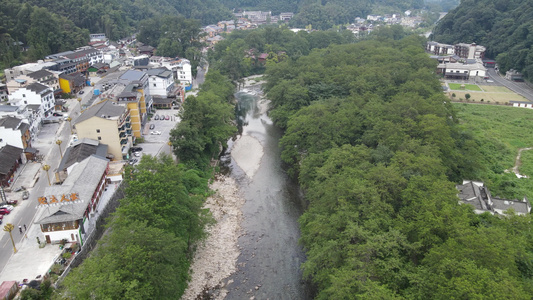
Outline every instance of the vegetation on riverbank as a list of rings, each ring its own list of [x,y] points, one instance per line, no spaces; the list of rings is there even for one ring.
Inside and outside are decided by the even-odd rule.
[[[400,40],[367,41],[349,45],[333,45],[325,49],[314,50],[309,55],[268,66],[266,92],[272,103],[271,117],[287,130],[280,143],[283,149],[282,157],[305,190],[309,206],[300,220],[302,235],[301,240],[309,257],[303,266],[305,276],[313,280],[318,288],[317,299],[398,298],[418,299],[467,298],[528,299],[533,291],[533,252],[530,216],[501,218],[490,215],[475,215],[469,205],[459,205],[454,184],[464,179],[482,179],[484,149],[480,149],[479,138],[462,124],[458,113],[445,97],[434,73],[434,63],[424,53],[421,39],[411,36]],[[499,152],[504,142],[490,143],[497,138],[493,137],[482,146],[494,145],[496,149],[490,154],[502,161],[505,155]]]
[[[180,163],[175,162],[171,156],[162,155],[158,157],[144,156],[139,164],[134,167],[128,166],[124,174],[124,181],[126,197],[120,200],[120,205],[109,226],[109,232],[100,242],[94,253],[68,275],[62,285],[62,289],[56,294],[57,298],[68,299],[178,299],[184,292],[190,278],[189,270],[196,242],[205,237],[205,227],[213,221],[208,209],[202,209],[206,197],[210,195],[208,181],[212,174],[209,161],[219,153],[220,148],[236,130],[232,105],[234,86],[228,79],[216,71],[212,71],[207,76],[197,97],[188,97],[181,114],[182,121],[171,133],[172,146]]]

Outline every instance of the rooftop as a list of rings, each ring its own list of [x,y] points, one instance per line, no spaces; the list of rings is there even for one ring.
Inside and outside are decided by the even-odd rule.
[[[83,138],[77,143],[67,148],[59,165],[57,169],[61,171],[68,168],[76,163],[78,163],[91,156],[91,155],[95,155],[102,158],[106,158],[108,150],[108,146],[104,144],[100,144],[98,141],[86,138]]]
[[[43,210],[35,223],[40,224],[46,224],[73,221],[82,219],[84,214],[102,177],[105,173],[108,164],[108,160],[93,155],[74,166],[72,171],[62,185],[54,185],[46,188],[43,196],[49,198],[53,196],[59,200],[62,195],[77,194],[79,200],[62,204],[61,203],[51,204]]]
[[[10,116],[6,116],[2,118],[0,118],[0,127],[8,128],[16,130],[17,129],[18,129],[22,122],[22,119]]]
[[[12,146],[8,144],[9,145],[7,145],[0,149],[0,174],[5,175],[7,175],[11,169],[12,169],[18,159],[19,160],[21,157],[22,152],[23,154],[23,149],[16,147]]]
[[[86,110],[80,115],[76,121],[76,124],[80,123],[93,117],[100,117],[105,116],[105,118],[112,118],[121,116],[126,111],[126,107],[122,105],[113,103],[112,101],[105,100],[91,107]]]

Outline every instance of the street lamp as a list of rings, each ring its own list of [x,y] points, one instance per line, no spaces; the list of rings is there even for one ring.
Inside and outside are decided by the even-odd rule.
[[[71,131],[71,135],[73,132],[71,123],[72,119],[71,117],[67,117],[66,119],[69,123],[70,129]]]
[[[51,186],[51,184],[49,174],[48,172],[50,168],[50,166],[45,164],[44,166],[43,164],[43,170],[46,171],[46,172],[48,179],[49,186]]]
[[[63,157],[62,158],[62,153],[61,146],[62,140],[58,140],[60,139],[56,140],[56,144],[58,145],[60,152],[61,160]]]
[[[12,230],[14,229],[14,225],[10,223],[8,223],[4,226],[3,230],[9,232],[11,239],[14,251],[14,253],[17,253],[17,249],[16,249],[14,241],[12,235]]]

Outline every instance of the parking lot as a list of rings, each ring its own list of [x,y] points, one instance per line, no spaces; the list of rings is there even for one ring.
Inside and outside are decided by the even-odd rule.
[[[145,154],[155,156],[159,155],[161,153],[171,154],[171,148],[168,144],[169,140],[170,132],[180,121],[178,114],[179,110],[157,110],[149,121],[145,125],[143,130],[144,138],[144,143],[137,144],[135,147],[140,147],[143,149],[140,153],[141,157],[132,156],[133,159],[139,159]],[[164,119],[160,119],[162,115]],[[166,120],[166,116],[168,116],[168,120]],[[149,128],[153,125],[153,129]],[[155,120],[158,115],[157,120]]]

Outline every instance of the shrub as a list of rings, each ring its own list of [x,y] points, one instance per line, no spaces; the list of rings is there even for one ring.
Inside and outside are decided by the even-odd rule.
[[[465,97],[468,101],[471,97],[471,95],[467,93],[466,95],[465,93]]]

